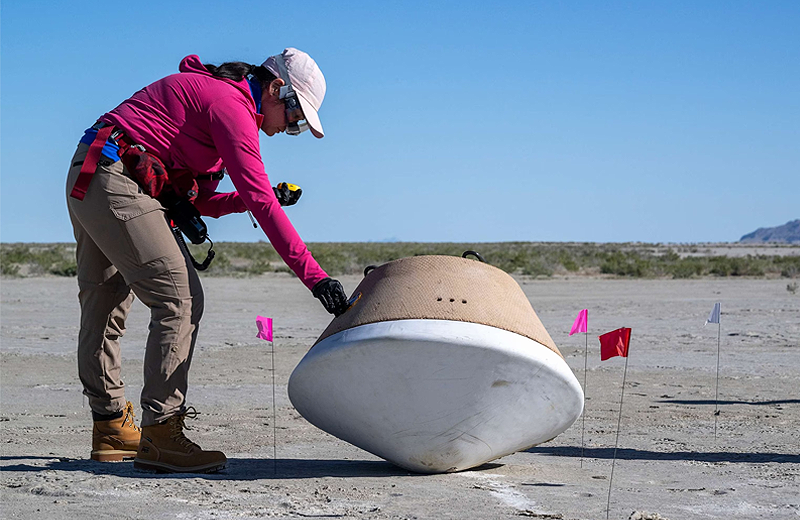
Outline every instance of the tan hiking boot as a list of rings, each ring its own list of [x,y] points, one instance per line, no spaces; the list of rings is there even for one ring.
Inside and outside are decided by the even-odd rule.
[[[121,461],[125,459],[133,459],[136,455],[140,441],[141,429],[137,427],[134,420],[135,416],[132,403],[128,401],[121,418],[104,421],[94,421],[92,437],[92,443],[91,460],[103,462]]]
[[[224,468],[227,462],[227,457],[220,451],[204,451],[198,445],[186,438],[183,432],[184,428],[189,429],[184,422],[186,417],[195,418],[198,412],[191,406],[184,414],[174,416],[159,424],[143,427],[141,439],[134,463],[134,468],[162,472],[185,473],[208,473],[218,471]]]

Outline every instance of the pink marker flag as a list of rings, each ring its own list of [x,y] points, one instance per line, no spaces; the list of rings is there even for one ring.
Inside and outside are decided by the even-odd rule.
[[[570,336],[576,333],[587,333],[587,320],[588,310],[584,309],[579,312],[576,318],[569,334]]]
[[[271,342],[273,341],[273,327],[272,318],[266,318],[261,316],[257,316],[256,320],[256,324],[259,331],[256,337]]]

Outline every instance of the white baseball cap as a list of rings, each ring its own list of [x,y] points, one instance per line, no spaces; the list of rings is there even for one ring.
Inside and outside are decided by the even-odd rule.
[[[326,81],[321,71],[314,60],[306,53],[295,48],[288,47],[279,55],[272,56],[261,64],[277,77],[282,79],[293,88],[297,96],[307,122],[313,135],[318,138],[324,137],[324,131],[317,112],[323,101],[326,91]]]

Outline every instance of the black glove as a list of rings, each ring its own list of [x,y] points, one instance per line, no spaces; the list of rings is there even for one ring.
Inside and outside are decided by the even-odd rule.
[[[302,194],[302,188],[297,187],[293,190],[290,189],[288,183],[283,182],[278,184],[273,190],[281,206],[290,206],[297,203]]]
[[[318,282],[312,289],[312,294],[321,301],[326,310],[330,313],[338,316],[344,313],[347,309],[347,296],[342,286],[339,281],[328,277]]]

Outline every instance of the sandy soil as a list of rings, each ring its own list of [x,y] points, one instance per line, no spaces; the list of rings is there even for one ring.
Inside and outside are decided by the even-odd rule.
[[[206,279],[207,309],[193,366],[189,400],[203,414],[191,424],[190,437],[206,448],[225,450],[231,462],[223,473],[202,476],[150,474],[134,471],[130,462],[101,464],[89,461],[91,421],[77,377],[74,353],[78,320],[77,289],[75,279],[41,278],[2,281],[2,361],[0,391],[0,500],[4,518],[303,518],[605,518],[624,362],[622,357],[600,363],[596,335],[623,326],[633,327],[633,335],[611,500],[611,518],[628,518],[634,511],[654,513],[650,518],[800,518],[800,356],[800,296],[786,291],[787,280],[679,280],[635,281],[590,279],[520,280],[536,311],[582,382],[584,337],[566,335],[578,310],[590,308],[590,348],[583,460],[581,456],[582,419],[554,441],[467,472],[430,476],[410,474],[312,427],[292,409],[285,391],[290,372],[329,321],[324,311],[295,278],[273,274],[251,279]],[[127,395],[138,407],[147,312],[136,303],[123,344]],[[256,339],[255,315],[273,316],[276,330],[277,439],[273,438],[270,344]],[[702,326],[715,301],[722,301],[719,435],[714,439],[715,375],[717,326]],[[359,281],[355,277],[342,280],[350,291]]]

